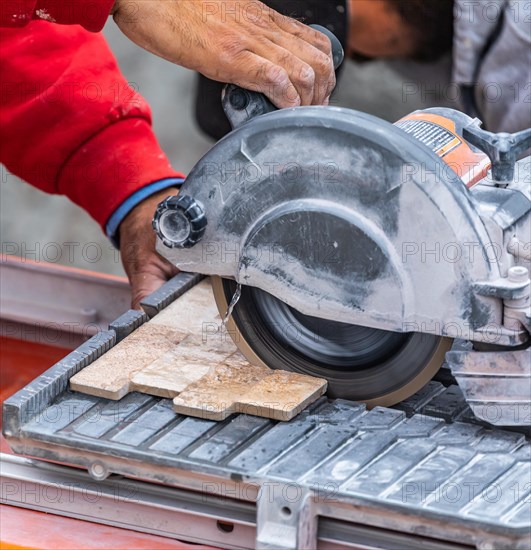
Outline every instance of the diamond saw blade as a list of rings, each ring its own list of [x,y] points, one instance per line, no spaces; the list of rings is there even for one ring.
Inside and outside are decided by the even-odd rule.
[[[242,286],[241,296],[226,323],[227,330],[238,348],[252,364],[291,371],[328,379],[328,396],[365,402],[370,406],[389,406],[397,403],[412,395],[430,381],[444,362],[445,354],[452,346],[452,339],[424,333],[400,333],[325,320],[304,315],[272,295],[254,287]],[[218,277],[212,277],[212,285],[216,302],[220,314],[223,319],[237,287],[236,282]]]

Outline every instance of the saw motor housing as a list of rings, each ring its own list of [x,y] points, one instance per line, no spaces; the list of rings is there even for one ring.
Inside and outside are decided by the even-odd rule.
[[[203,157],[191,172],[177,197],[170,197],[159,206],[153,223],[158,235],[158,252],[180,269],[220,277],[235,290],[236,283],[263,291],[286,304],[291,310],[312,318],[381,330],[387,333],[418,334],[470,341],[483,350],[514,350],[529,347],[531,326],[529,308],[531,247],[530,193],[531,157],[515,162],[518,155],[531,145],[531,131],[514,134],[490,134],[479,129],[480,122],[448,108],[418,111],[394,125],[361,112],[333,107],[307,107],[271,112],[252,101],[226,100],[226,110],[235,128]],[[393,398],[378,401],[378,391],[353,396],[375,404],[387,404],[405,397],[404,392],[386,391]],[[241,350],[256,361],[250,336]],[[435,350],[439,367],[449,344]],[[332,395],[340,395],[341,380],[331,385]],[[227,301],[217,300],[222,317],[226,312]],[[432,368],[420,381],[423,385],[434,373]],[[236,341],[243,334],[240,325],[233,336]],[[276,328],[276,334],[283,330],[288,334],[290,326]],[[414,383],[408,391],[419,389]]]

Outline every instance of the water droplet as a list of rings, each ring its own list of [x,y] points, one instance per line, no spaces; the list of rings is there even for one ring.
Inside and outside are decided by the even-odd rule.
[[[233,295],[229,305],[226,313],[222,321],[222,329],[226,328],[226,325],[229,319],[233,312],[233,311],[241,296],[242,285],[238,284],[236,289]]]

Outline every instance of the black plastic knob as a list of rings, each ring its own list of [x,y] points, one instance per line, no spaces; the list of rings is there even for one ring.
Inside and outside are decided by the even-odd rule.
[[[186,195],[179,195],[168,198],[158,205],[154,217],[152,224],[158,236],[165,246],[169,248],[191,248],[200,241],[205,232],[207,224],[207,220],[202,206],[191,197]]]

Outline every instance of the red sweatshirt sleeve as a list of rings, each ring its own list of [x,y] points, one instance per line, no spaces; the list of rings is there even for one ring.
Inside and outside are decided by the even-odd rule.
[[[0,0],[0,27],[22,27],[26,25],[33,19],[40,19],[65,25],[79,24],[89,31],[97,32],[102,29],[114,4],[114,0]]]
[[[62,26],[36,21],[21,29],[2,30],[0,42],[0,124],[2,129],[0,141],[0,160],[9,171],[46,192],[64,194],[84,209],[103,226],[116,208],[141,187],[163,178],[183,176],[173,170],[157,142],[151,128],[151,114],[146,101],[128,85],[101,34],[90,33],[78,26]]]

